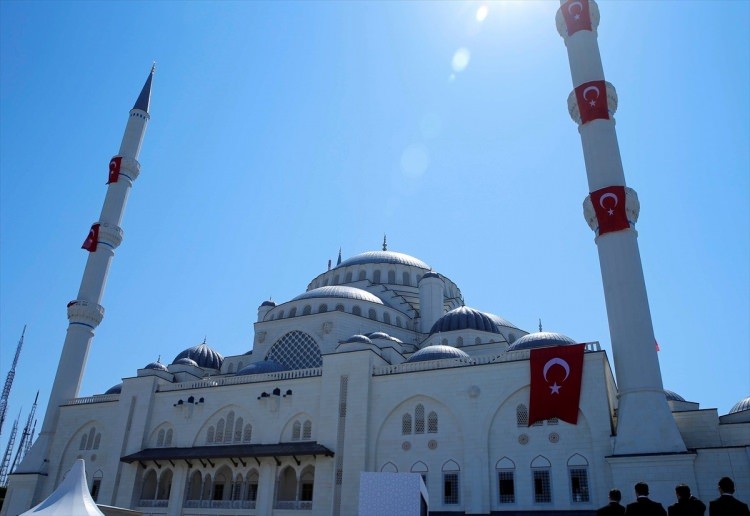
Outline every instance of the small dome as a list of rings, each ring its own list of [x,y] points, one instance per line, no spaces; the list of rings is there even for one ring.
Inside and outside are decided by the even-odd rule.
[[[189,358],[183,357],[185,358],[180,358],[174,361],[173,364],[176,365],[187,365],[191,366],[198,367],[198,363],[195,361]]]
[[[344,261],[335,268],[345,267],[353,265],[369,264],[374,263],[385,263],[411,266],[429,270],[432,269],[426,263],[414,257],[401,253],[390,251],[371,251],[356,255]]]
[[[325,286],[310,290],[293,298],[292,301],[315,298],[340,298],[366,301],[382,305],[383,303],[381,299],[367,291],[358,288],[345,286]]]
[[[430,331],[431,335],[435,333],[469,329],[494,333],[501,333],[499,327],[492,319],[482,312],[466,306],[463,306],[450,311],[441,317],[435,322]]]
[[[750,397],[746,397],[738,402],[730,409],[729,414],[731,414],[745,411],[750,409]]]
[[[368,334],[367,336],[371,339],[390,339],[391,337],[387,333],[377,331],[379,332],[373,332]]]
[[[250,364],[237,372],[235,376],[239,376],[257,374],[277,372],[289,370],[287,367],[271,359],[267,359],[262,361]]]
[[[165,371],[168,371],[168,368],[157,360],[148,364],[143,368],[146,369]]]
[[[340,341],[340,344],[359,343],[372,344],[371,339],[364,335],[356,334],[343,341]]]
[[[470,358],[469,355],[461,350],[451,346],[443,345],[430,345],[414,353],[406,362],[410,363],[433,360],[462,358]]]
[[[113,386],[107,390],[104,394],[120,394],[122,389],[123,384],[121,383],[120,383]]]
[[[666,399],[669,401],[685,402],[686,400],[681,396],[673,391],[664,389],[666,390],[664,390],[666,397]]]
[[[224,359],[222,355],[210,348],[204,341],[203,343],[185,350],[176,356],[173,363],[182,358],[188,358],[194,360],[199,367],[216,369],[220,369]]]
[[[267,301],[263,301],[260,306],[263,307],[273,307],[277,306],[275,302],[271,300],[265,300]]]
[[[524,336],[518,339],[511,345],[507,349],[507,351],[513,351],[537,348],[569,345],[578,343],[576,341],[560,333],[548,332],[536,332]]]
[[[440,279],[440,275],[437,273],[433,271],[428,271],[430,272],[425,273],[422,277],[423,280],[429,278],[435,278]]]

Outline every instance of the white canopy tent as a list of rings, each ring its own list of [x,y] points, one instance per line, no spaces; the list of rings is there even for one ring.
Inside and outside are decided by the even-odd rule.
[[[104,516],[104,513],[100,511],[91,496],[88,489],[85,472],[85,464],[83,459],[77,459],[67,474],[64,479],[54,492],[42,502],[28,511],[24,512],[21,516],[31,515],[36,516]]]

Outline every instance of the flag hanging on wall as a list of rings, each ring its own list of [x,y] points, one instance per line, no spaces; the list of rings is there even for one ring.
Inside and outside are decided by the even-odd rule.
[[[577,424],[578,412],[582,379],[584,344],[571,345],[532,349],[530,355],[530,369],[531,375],[530,392],[529,427],[535,422],[555,417],[572,424]]]

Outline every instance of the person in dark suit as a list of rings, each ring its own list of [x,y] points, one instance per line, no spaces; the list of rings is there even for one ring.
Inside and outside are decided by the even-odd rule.
[[[637,498],[636,502],[627,505],[626,509],[625,516],[667,516],[667,512],[660,503],[653,501],[648,498],[649,488],[647,484],[643,482],[639,482],[635,484],[635,493]]]
[[[691,495],[690,487],[685,484],[680,484],[675,488],[675,492],[678,502],[668,507],[668,516],[703,516],[705,512],[706,508],[705,504],[697,498]]]
[[[625,508],[620,504],[621,498],[621,492],[617,489],[613,489],[609,491],[609,503],[597,510],[597,516],[623,516],[625,513]]]
[[[733,496],[735,489],[733,480],[728,477],[722,477],[718,483],[718,488],[720,493],[720,497],[710,502],[709,507],[709,516],[745,516],[750,515],[750,510],[746,504],[738,500]]]

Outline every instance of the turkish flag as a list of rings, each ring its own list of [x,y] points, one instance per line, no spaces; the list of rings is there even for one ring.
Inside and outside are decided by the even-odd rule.
[[[578,412],[582,379],[584,344],[560,346],[532,349],[530,355],[530,366],[531,376],[530,395],[529,426],[538,421],[555,417],[572,424],[577,424]]]
[[[588,0],[569,0],[562,4],[560,8],[562,12],[567,28],[568,35],[570,36],[579,31],[584,30],[592,31],[589,3]]]
[[[611,232],[631,228],[627,218],[626,207],[626,195],[624,186],[609,186],[590,193],[591,199],[595,212],[599,226],[599,235]]]
[[[98,242],[99,229],[100,225],[99,223],[96,223],[91,226],[89,233],[82,246],[82,248],[90,252],[95,252],[97,248]]]
[[[121,155],[116,157],[112,158],[109,164],[109,173],[108,180],[107,184],[114,183],[118,182],[121,164],[122,159]]]
[[[581,118],[581,123],[583,124],[596,119],[610,119],[608,108],[606,89],[606,85],[604,80],[599,81],[592,81],[584,83],[575,88],[575,92]]]

